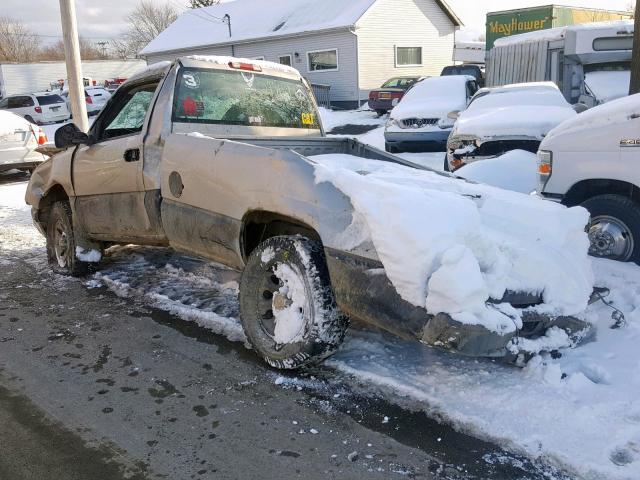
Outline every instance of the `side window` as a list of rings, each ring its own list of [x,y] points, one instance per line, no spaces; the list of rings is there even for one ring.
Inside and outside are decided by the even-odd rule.
[[[470,100],[477,91],[478,90],[478,86],[476,81],[470,81],[466,83],[467,95],[467,100]]]
[[[34,106],[34,102],[32,98],[28,96],[21,96],[17,97],[14,97],[14,98],[16,105],[14,108],[21,108]]]
[[[97,137],[99,141],[137,133],[141,131],[157,85],[157,82],[120,91],[110,105],[108,110],[104,112],[100,119],[100,125],[97,126]]]

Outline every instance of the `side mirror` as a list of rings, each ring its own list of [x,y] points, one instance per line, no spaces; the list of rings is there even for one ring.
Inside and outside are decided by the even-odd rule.
[[[572,106],[573,110],[578,114],[583,112],[589,109],[589,108],[590,107],[583,103],[577,103],[573,105]]]
[[[81,144],[89,144],[90,138],[87,134],[83,132],[73,123],[69,123],[59,128],[55,133],[55,146],[58,148],[66,148],[70,146]]]
[[[458,119],[459,115],[460,115],[460,111],[456,111],[449,112],[447,116],[450,119],[454,120]]]

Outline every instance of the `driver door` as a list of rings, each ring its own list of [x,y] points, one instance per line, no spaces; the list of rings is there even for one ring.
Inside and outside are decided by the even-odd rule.
[[[143,243],[147,239],[157,236],[157,222],[151,222],[145,206],[145,196],[142,175],[144,128],[153,96],[158,85],[158,81],[121,88],[96,121],[89,133],[93,143],[89,145],[81,145],[75,153],[72,169],[73,186],[76,194],[75,205],[77,216],[85,232],[95,239],[109,241],[126,241]]]

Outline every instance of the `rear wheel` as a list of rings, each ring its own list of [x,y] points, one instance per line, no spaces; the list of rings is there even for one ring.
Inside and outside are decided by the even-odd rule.
[[[279,369],[294,369],[320,362],[335,351],[342,342],[348,326],[348,318],[339,311],[336,304],[322,247],[316,242],[300,236],[279,236],[266,240],[252,252],[243,271],[240,289],[240,301],[241,319],[244,331],[250,343],[269,365]]]
[[[33,124],[37,124],[36,123],[32,116],[28,115],[27,115],[23,118],[29,122]]]
[[[448,158],[447,154],[445,154],[444,161],[443,170],[446,172],[451,172],[448,160]]]
[[[72,215],[70,206],[67,201],[60,201],[54,203],[49,214],[46,229],[46,245],[48,262],[54,272],[65,275],[81,276],[87,273],[91,264],[79,260],[76,256],[76,245],[74,233],[72,225]]]
[[[386,114],[387,112],[387,110],[378,109],[377,111],[376,109],[376,112],[378,116],[379,117],[380,117]]]
[[[640,264],[640,205],[628,197],[613,195],[600,195],[587,200],[581,204],[592,215],[589,227],[589,237],[591,244],[589,253],[594,256],[607,258],[620,261],[631,261]]]

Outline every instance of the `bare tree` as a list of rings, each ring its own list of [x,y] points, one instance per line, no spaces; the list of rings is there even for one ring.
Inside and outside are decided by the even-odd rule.
[[[21,62],[28,62],[36,60],[40,46],[40,42],[39,37],[31,32],[24,24],[9,17],[0,17],[0,61]]]
[[[178,13],[172,4],[168,3],[159,5],[150,0],[140,0],[133,11],[126,18],[129,27],[120,40],[112,41],[112,48],[118,57],[124,58],[134,56],[172,23],[176,20]]]
[[[95,44],[84,38],[79,38],[80,48],[80,52],[82,60],[96,60],[110,58],[106,54],[101,51]],[[53,44],[45,47],[41,51],[39,55],[40,60],[65,60],[64,42],[60,40]]]
[[[219,4],[221,0],[190,0],[190,8],[199,8],[206,7]]]

